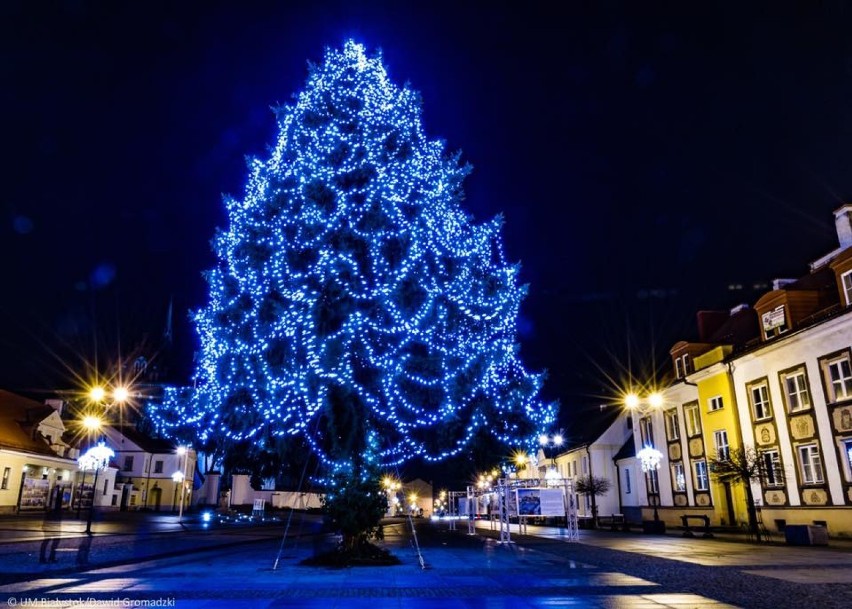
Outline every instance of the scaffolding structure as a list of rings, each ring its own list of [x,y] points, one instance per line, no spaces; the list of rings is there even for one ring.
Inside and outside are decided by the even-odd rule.
[[[467,534],[476,535],[476,525],[475,520],[481,506],[486,504],[487,508],[483,514],[487,514],[493,528],[494,507],[499,518],[499,543],[511,543],[511,525],[516,523],[520,534],[526,531],[527,523],[530,518],[540,518],[535,516],[519,514],[517,495],[519,489],[534,489],[561,490],[563,509],[559,516],[565,518],[565,529],[564,540],[569,541],[578,541],[578,501],[573,480],[556,478],[538,479],[499,478],[494,487],[482,488],[475,486],[468,486],[465,492],[454,491],[448,492],[449,502],[449,530],[456,530],[456,522],[463,516],[467,521]],[[461,499],[465,501],[463,510],[459,504]]]

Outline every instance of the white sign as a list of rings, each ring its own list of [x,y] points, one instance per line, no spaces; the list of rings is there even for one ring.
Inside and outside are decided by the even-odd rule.
[[[565,516],[565,508],[563,498],[563,490],[560,488],[544,488],[540,490],[540,508],[542,516],[555,517],[560,517]]]
[[[770,330],[785,325],[785,305],[780,305],[772,310],[767,312],[762,315],[762,322],[764,330]]]

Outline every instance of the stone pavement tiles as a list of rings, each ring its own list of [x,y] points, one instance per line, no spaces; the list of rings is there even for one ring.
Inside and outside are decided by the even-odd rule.
[[[361,567],[333,569],[300,566],[298,562],[311,553],[310,544],[285,546],[276,570],[272,569],[281,544],[267,541],[255,545],[119,565],[2,586],[0,593],[22,606],[25,599],[47,599],[52,607],[102,607],[111,600],[117,606],[132,606],[137,600],[190,609],[229,607],[353,609],[405,608],[409,609],[516,608],[523,609],[553,607],[618,609],[700,608],[717,609],[733,607],[689,591],[678,591],[646,579],[570,557],[513,544],[500,544],[495,540],[426,526],[421,529],[422,551],[419,555],[403,523],[386,530],[386,543],[404,563],[393,567]]]

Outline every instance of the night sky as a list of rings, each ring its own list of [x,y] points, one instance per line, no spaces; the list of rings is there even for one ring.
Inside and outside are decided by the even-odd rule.
[[[221,193],[242,196],[248,155],[264,156],[277,131],[271,106],[287,101],[305,85],[308,61],[321,62],[325,46],[340,46],[349,36],[382,53],[392,78],[422,92],[424,128],[475,167],[466,184],[466,209],[480,222],[503,212],[507,257],[522,264],[521,280],[530,286],[520,322],[521,355],[530,369],[550,371],[543,397],[560,400],[566,415],[604,402],[628,367],[636,377],[652,375],[650,361],[663,359],[674,340],[694,337],[695,311],[754,302],[771,279],[806,274],[808,262],[836,247],[832,212],[852,194],[852,10],[841,2],[775,3],[744,9],[737,3],[700,3],[572,2],[557,10],[541,2],[483,3],[481,8],[454,3],[355,2],[20,2],[0,3],[2,145],[0,388],[34,395],[72,387],[86,360],[103,362],[144,342],[149,350],[159,343],[173,301],[174,349],[168,360],[175,381],[187,382],[197,341],[187,311],[204,305],[208,294],[200,273],[214,264],[208,240],[225,221]]]

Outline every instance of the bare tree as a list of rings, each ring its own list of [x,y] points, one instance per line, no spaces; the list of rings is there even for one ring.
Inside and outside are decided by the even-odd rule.
[[[575,483],[575,490],[578,494],[589,495],[591,499],[592,515],[592,524],[594,528],[597,524],[597,510],[596,497],[604,495],[611,489],[612,483],[609,479],[590,475],[586,475],[577,479]]]
[[[772,465],[767,463],[765,455],[751,447],[731,449],[727,454],[720,455],[716,454],[708,459],[709,468],[715,479],[736,483],[741,482],[745,485],[749,531],[757,541],[761,541],[761,533],[757,518],[757,512],[751,482],[765,480]],[[770,474],[776,478],[780,476],[780,472],[774,469]]]

